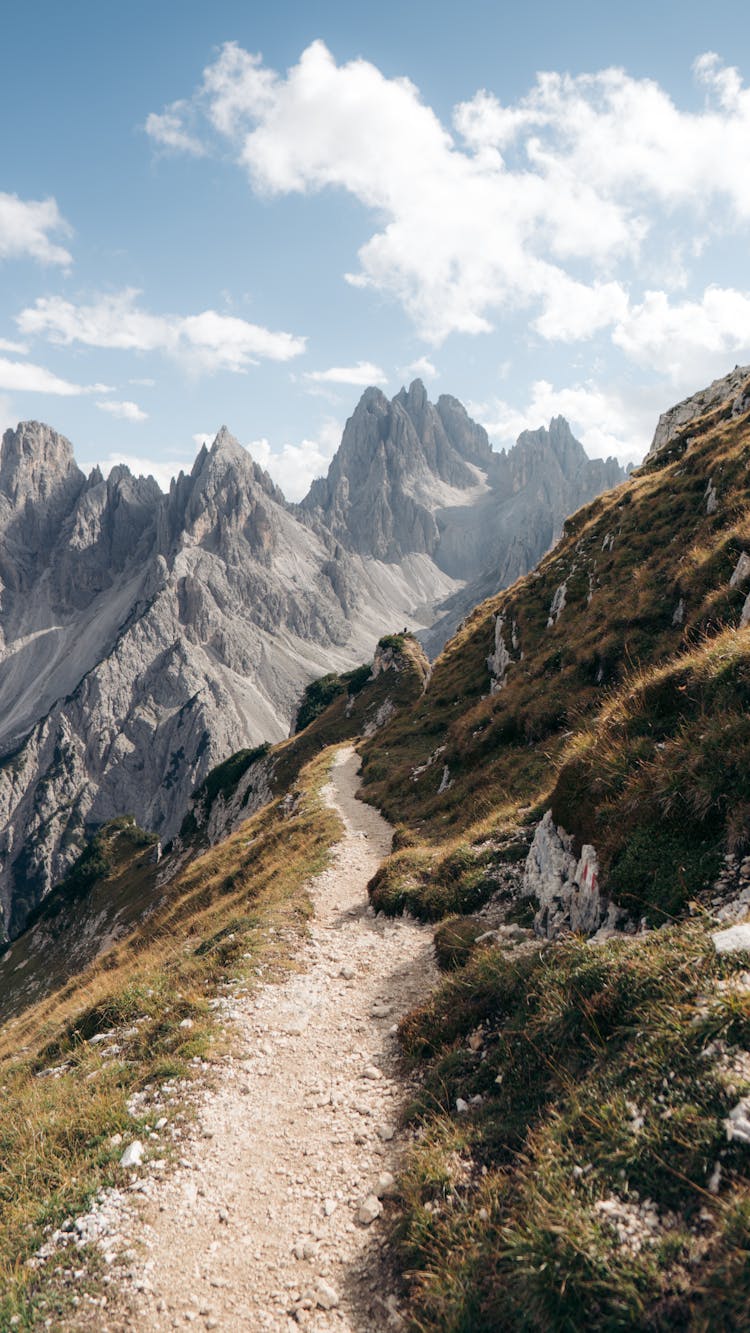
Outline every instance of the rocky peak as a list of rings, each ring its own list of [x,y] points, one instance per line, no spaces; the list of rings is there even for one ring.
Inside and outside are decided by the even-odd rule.
[[[660,416],[649,452],[649,458],[667,447],[675,437],[693,421],[726,403],[731,401],[733,415],[750,409],[750,365],[737,366],[728,374],[714,381],[707,387],[681,401]]]
[[[340,448],[332,461],[326,478],[315,481],[300,508],[313,514],[345,547],[392,562],[411,552],[433,554],[440,539],[434,513],[447,504],[462,504],[462,494],[476,489],[479,478],[468,462],[481,458],[484,463],[491,452],[484,432],[470,420],[456,400],[444,399],[441,410],[429,402],[423,382],[417,379],[407,388],[402,388],[391,401],[378,389],[368,387],[346,424]]]
[[[15,508],[28,502],[45,504],[63,496],[78,493],[86,480],[75,462],[71,444],[66,438],[42,423],[30,421],[20,423],[15,430],[10,429],[5,432],[0,449],[0,491]]]
[[[445,432],[453,447],[464,459],[484,469],[491,465],[492,460],[495,456],[484,428],[472,420],[463,404],[453,396],[445,394],[438,399],[436,408]]]

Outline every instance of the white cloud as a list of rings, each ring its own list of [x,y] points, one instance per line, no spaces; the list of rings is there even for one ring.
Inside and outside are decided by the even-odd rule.
[[[194,156],[202,156],[206,151],[200,140],[186,129],[183,118],[190,108],[184,101],[173,102],[162,114],[152,113],[148,116],[144,127],[146,132],[160,147],[179,152],[184,152]]]
[[[359,387],[367,387],[373,385],[387,384],[387,377],[384,371],[378,366],[370,362],[360,361],[353,366],[347,367],[333,367],[323,371],[306,372],[305,378],[315,383],[333,383]]]
[[[192,436],[193,441],[199,449],[204,446],[209,447],[213,442],[216,437],[217,431],[210,433],[194,433]]]
[[[13,361],[0,356],[0,389],[27,392],[43,393],[60,396],[78,396],[83,394],[109,392],[108,386],[100,384],[83,386],[61,378],[46,368],[33,363]]]
[[[60,213],[56,201],[52,198],[36,201],[23,201],[17,195],[0,192],[0,259],[32,258],[42,263],[68,266],[73,262],[70,252],[50,239],[50,233],[56,233],[66,236],[71,234],[71,228]]]
[[[322,425],[316,437],[302,440],[300,444],[287,443],[278,451],[273,451],[265,438],[253,441],[246,446],[251,454],[269,473],[288,499],[298,501],[304,497],[314,479],[325,474],[329,464],[341,441],[342,427],[336,420],[329,418]]]
[[[715,374],[724,373],[733,359],[741,361],[750,359],[750,293],[710,285],[699,299],[671,303],[663,291],[647,291],[641,304],[630,308],[614,329],[613,340],[634,362],[644,367],[658,366],[661,372],[668,375],[675,386],[687,390],[708,381]]]
[[[0,338],[0,352],[8,352],[13,354],[24,355],[28,353],[29,349],[26,344],[19,342]]]
[[[112,452],[98,463],[104,475],[108,476],[113,467],[124,465],[136,476],[152,476],[164,492],[168,491],[171,479],[177,476],[180,471],[189,472],[193,461],[185,458],[168,463],[126,453]]]
[[[307,339],[284,332],[275,332],[235,316],[229,316],[210,310],[192,316],[156,315],[137,306],[138,290],[126,289],[115,294],[101,296],[89,305],[76,305],[58,296],[37,299],[34,305],[22,310],[16,321],[22,333],[29,336],[43,335],[56,344],[69,345],[76,342],[99,348],[165,352],[195,371],[243,371],[262,358],[284,362],[304,352]]]
[[[680,108],[660,85],[613,67],[581,76],[541,73],[528,93],[509,106],[485,90],[455,108],[450,129],[443,124],[407,78],[388,78],[362,58],[338,65],[323,43],[316,40],[283,76],[234,43],[225,44],[190,103],[180,103],[180,125],[202,114],[207,132],[225,137],[256,191],[266,196],[343,189],[375,215],[377,228],[358,253],[359,267],[346,276],[353,285],[385,292],[401,303],[426,339],[436,345],[452,332],[487,333],[495,320],[521,310],[530,312],[532,327],[543,339],[574,342],[611,330],[617,346],[636,362],[646,362],[651,345],[664,346],[653,326],[675,324],[682,305],[670,306],[666,292],[643,295],[634,291],[632,272],[659,272],[661,286],[684,287],[708,235],[732,229],[746,233],[750,220],[750,95],[738,73],[709,52],[693,66],[705,102],[693,111]],[[717,341],[726,353],[737,341],[703,301],[701,346]],[[678,338],[669,361],[671,378],[691,373],[693,337]]]
[[[428,357],[424,356],[417,359],[402,369],[401,373],[405,380],[416,378],[429,379],[434,379],[439,377],[439,372],[431,360]]]
[[[616,456],[623,463],[640,461],[650,445],[659,412],[664,408],[657,391],[623,394],[618,389],[600,387],[590,382],[556,390],[548,381],[540,380],[533,383],[529,403],[519,408],[498,397],[489,403],[469,404],[469,412],[485,426],[493,442],[505,447],[512,447],[521,432],[547,426],[553,416],[563,415],[590,457]]]
[[[122,401],[110,400],[97,402],[97,407],[101,410],[110,414],[120,419],[132,422],[141,422],[147,420],[148,414],[133,401],[126,400]]]

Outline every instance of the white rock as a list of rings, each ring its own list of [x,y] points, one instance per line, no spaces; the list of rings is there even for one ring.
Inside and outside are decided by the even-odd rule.
[[[469,1108],[469,1104],[462,1098],[458,1097],[455,1103],[456,1109],[459,1114],[464,1114],[468,1112]]]
[[[393,1196],[396,1192],[396,1182],[394,1176],[389,1172],[383,1172],[379,1175],[374,1192],[375,1196],[379,1199]]]
[[[730,588],[738,586],[747,580],[750,575],[750,556],[744,551],[742,551],[729,581]]]
[[[745,1097],[739,1101],[735,1107],[731,1110],[729,1116],[724,1122],[728,1141],[737,1141],[744,1144],[750,1144],[750,1097]]]
[[[730,953],[746,950],[750,952],[750,923],[743,923],[712,934],[712,940],[717,953],[721,954]]]
[[[366,1079],[374,1081],[382,1079],[382,1071],[372,1064],[368,1064],[362,1071],[362,1077]]]
[[[138,1140],[134,1140],[127,1147],[121,1157],[120,1164],[123,1168],[129,1168],[140,1165],[143,1159],[144,1149],[142,1142]]]
[[[339,1298],[338,1294],[332,1286],[322,1279],[318,1279],[315,1295],[316,1302],[319,1307],[325,1310],[329,1310],[338,1307],[339,1303]]]
[[[357,1220],[361,1225],[366,1226],[370,1225],[382,1212],[382,1205],[379,1199],[373,1194],[367,1196],[359,1206],[356,1216]]]

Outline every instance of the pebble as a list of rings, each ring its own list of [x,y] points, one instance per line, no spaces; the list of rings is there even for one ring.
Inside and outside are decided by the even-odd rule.
[[[371,1194],[364,1199],[357,1210],[356,1218],[359,1223],[364,1226],[368,1226],[382,1213],[382,1204],[375,1194]]]
[[[720,954],[742,951],[750,951],[750,923],[733,926],[729,928],[712,934],[712,939],[716,952]]]
[[[123,1153],[120,1160],[120,1165],[125,1169],[140,1165],[143,1159],[144,1151],[144,1146],[140,1140],[135,1140],[128,1145]]]
[[[382,1071],[372,1064],[367,1064],[362,1072],[362,1077],[366,1079],[374,1081],[382,1079]]]
[[[318,1279],[315,1295],[316,1302],[319,1307],[325,1310],[329,1310],[338,1307],[339,1303],[339,1298],[338,1294],[332,1286],[322,1279]]]
[[[389,1172],[383,1172],[379,1175],[374,1192],[374,1195],[379,1199],[386,1197],[392,1197],[396,1192],[396,1184],[395,1177]]]

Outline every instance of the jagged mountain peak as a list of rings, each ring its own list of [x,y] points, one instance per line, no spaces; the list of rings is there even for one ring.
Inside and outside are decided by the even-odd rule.
[[[426,389],[421,379],[415,378],[408,387],[402,386],[401,390],[396,394],[393,401],[402,404],[409,411],[422,411],[428,403],[428,399]]]
[[[58,490],[83,485],[85,478],[75,462],[72,446],[67,438],[43,423],[35,421],[20,422],[15,430],[9,429],[4,433],[0,450],[0,490],[14,506],[23,500],[42,501],[52,498]]]
[[[216,435],[211,447],[210,453],[214,457],[219,456],[241,458],[248,458],[248,453],[226,425],[222,425]]]

